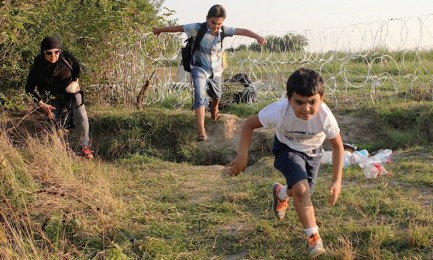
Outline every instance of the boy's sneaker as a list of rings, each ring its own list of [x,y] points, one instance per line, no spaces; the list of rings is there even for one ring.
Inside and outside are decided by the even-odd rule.
[[[93,150],[92,152],[88,146],[84,146],[82,149],[81,156],[85,158],[86,159],[93,159]]]
[[[272,208],[276,217],[280,220],[281,220],[284,218],[286,210],[287,209],[289,205],[288,203],[288,199],[282,201],[278,198],[278,194],[279,190],[283,187],[282,185],[278,183],[274,183],[272,187],[273,201]]]
[[[314,258],[321,254],[325,252],[325,250],[323,246],[323,242],[319,234],[318,233],[314,233],[309,239],[308,237],[308,255],[310,258]]]

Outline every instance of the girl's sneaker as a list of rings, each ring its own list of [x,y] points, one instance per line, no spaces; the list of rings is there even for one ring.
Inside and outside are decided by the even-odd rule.
[[[282,187],[282,185],[278,183],[274,183],[272,187],[273,201],[272,208],[276,217],[280,220],[284,219],[285,213],[289,205],[288,203],[288,199],[281,201],[278,197],[278,193],[279,191]]]
[[[203,135],[198,135],[197,140],[197,142],[207,141],[208,140],[208,136],[205,134]]]
[[[318,233],[314,233],[309,239],[308,237],[308,254],[309,258],[314,258],[321,254],[325,252],[325,250],[323,246],[323,242],[319,234]]]

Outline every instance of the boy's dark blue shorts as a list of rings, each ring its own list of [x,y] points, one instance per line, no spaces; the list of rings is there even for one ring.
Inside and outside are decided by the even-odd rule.
[[[320,147],[312,151],[310,155],[307,155],[307,153],[297,151],[280,142],[275,135],[272,151],[275,157],[274,165],[276,169],[282,172],[286,179],[286,182],[289,189],[298,182],[302,180],[307,179],[310,187],[310,193],[312,194],[317,181],[317,177],[318,175],[321,162],[321,152],[322,148]]]

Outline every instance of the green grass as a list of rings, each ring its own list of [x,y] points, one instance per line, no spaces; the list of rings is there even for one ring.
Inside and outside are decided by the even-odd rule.
[[[274,181],[284,182],[284,178],[273,166],[273,157],[266,153],[238,177],[227,177],[217,165],[206,166],[215,163],[210,152],[201,158],[195,144],[194,115],[192,111],[147,107],[142,111],[90,108],[92,135],[98,156],[95,161],[85,161],[66,150],[64,140],[55,134],[48,134],[47,138],[27,137],[14,145],[11,139],[15,130],[24,134],[25,129],[18,127],[7,135],[4,127],[0,136],[0,193],[2,202],[0,233],[1,259],[56,259],[60,257],[78,259],[306,259],[305,236],[292,205],[283,221],[275,220],[271,208],[271,186]],[[332,173],[331,166],[323,165],[313,200],[321,234],[328,252],[321,259],[429,259],[433,257],[433,224],[432,200],[433,176],[431,139],[422,140],[422,133],[430,123],[430,103],[384,103],[378,107],[341,111],[358,118],[370,117],[378,121],[374,130],[381,134],[361,145],[372,151],[379,148],[392,148],[394,152],[392,163],[384,166],[392,175],[373,179],[366,179],[361,168],[354,166],[345,168],[342,193],[336,206],[327,204],[328,188]],[[256,113],[257,109],[249,106],[237,105],[224,112],[245,116]]]

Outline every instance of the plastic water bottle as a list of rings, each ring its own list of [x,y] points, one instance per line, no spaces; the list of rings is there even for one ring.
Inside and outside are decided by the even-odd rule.
[[[359,166],[362,168],[364,168],[369,165],[374,164],[375,161],[374,161],[372,157],[363,157],[359,158]]]
[[[321,163],[324,164],[331,164],[332,162],[332,151],[324,151],[322,152]]]
[[[369,152],[367,150],[363,149],[364,150],[356,151],[356,154],[357,152],[360,156],[364,157],[368,157],[369,156]]]
[[[364,149],[359,151],[354,151],[351,156],[350,159],[350,164],[353,165],[358,165],[361,158],[367,158],[369,155],[368,151]]]
[[[373,156],[376,160],[381,162],[382,164],[387,163],[389,164],[391,160],[392,152],[393,151],[389,149],[385,149],[381,151],[380,151],[375,155]]]
[[[321,163],[324,164],[332,164],[332,151],[324,151],[322,154]],[[351,161],[352,153],[348,151],[344,151],[344,154],[343,167],[347,167],[351,165]]]
[[[350,157],[351,159],[352,153],[349,151],[344,151],[344,157],[343,166],[344,168],[350,166],[351,164]]]

